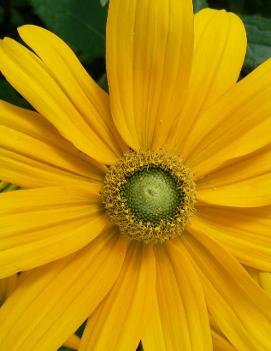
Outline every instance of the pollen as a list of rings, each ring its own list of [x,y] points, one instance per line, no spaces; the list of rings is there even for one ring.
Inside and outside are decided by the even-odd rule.
[[[165,241],[178,236],[182,234],[186,225],[189,221],[195,211],[195,206],[196,192],[192,174],[189,168],[184,165],[179,157],[174,155],[169,154],[163,150],[157,151],[129,151],[112,166],[108,170],[105,177],[102,195],[102,201],[109,216],[112,222],[118,226],[121,233],[132,239],[148,243],[152,242],[156,243]]]

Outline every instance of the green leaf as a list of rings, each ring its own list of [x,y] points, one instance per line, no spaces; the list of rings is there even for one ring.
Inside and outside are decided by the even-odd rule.
[[[107,92],[108,92],[108,85],[107,76],[105,72],[100,78],[99,77],[98,83],[101,88]]]
[[[232,12],[239,13],[243,13],[244,9],[245,11],[246,0],[235,0],[233,1],[229,1],[229,10]]]
[[[10,20],[10,24],[15,27],[15,28],[20,26],[24,24],[25,24],[25,20],[23,16],[19,11],[15,9],[11,9],[10,14],[11,16]]]
[[[13,7],[24,7],[29,5],[29,0],[10,0],[10,5]]]
[[[250,14],[255,14],[260,15],[266,17],[270,17],[271,15],[271,1],[269,0],[237,0],[237,2],[243,1],[243,6],[241,9],[237,9],[239,13]],[[230,9],[235,11],[235,5],[236,0],[230,0]]]
[[[101,5],[103,6],[107,5],[107,4],[109,0],[100,0]]]
[[[271,19],[258,16],[251,16],[241,16],[244,22],[246,27],[248,38],[248,47],[245,62],[244,68],[247,73],[252,70],[268,58],[271,57]]]
[[[194,11],[195,13],[204,8],[209,7],[208,4],[207,0],[195,0],[193,1],[194,5]]]
[[[16,92],[8,82],[2,79],[0,81],[0,99],[4,100],[8,102],[16,105],[22,107],[26,108],[30,108],[30,105]]]
[[[0,9],[0,23],[3,25],[5,18],[5,12],[3,8],[1,6]]]
[[[43,20],[47,27],[58,35],[76,50],[88,56],[89,60],[99,56],[105,56],[105,34],[107,9],[101,6],[99,0],[75,0],[29,0],[33,7],[35,13]]]
[[[86,321],[77,329],[76,334],[78,336],[81,338],[85,329],[87,321]]]

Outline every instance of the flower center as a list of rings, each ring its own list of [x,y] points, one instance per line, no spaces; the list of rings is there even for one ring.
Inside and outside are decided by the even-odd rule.
[[[183,194],[176,181],[169,172],[157,167],[153,167],[149,168],[142,168],[129,177],[123,187],[124,202],[126,198],[128,207],[131,211],[131,212],[137,220],[141,220],[146,223],[157,224],[162,220],[166,220],[172,218],[176,213],[182,202]]]
[[[112,222],[119,226],[120,232],[128,236],[129,238],[145,242],[162,242],[182,234],[185,226],[193,214],[196,194],[195,187],[191,171],[182,163],[180,158],[169,154],[162,150],[156,152],[150,151],[132,151],[125,154],[115,165],[110,167],[106,173],[102,195],[102,201]]]

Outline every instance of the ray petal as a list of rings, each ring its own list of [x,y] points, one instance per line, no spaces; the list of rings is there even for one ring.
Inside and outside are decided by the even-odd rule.
[[[172,136],[168,142],[171,150],[185,156],[189,150],[190,145],[187,141],[187,137],[197,121],[201,119],[202,112],[211,105],[221,96],[235,84],[239,76],[245,56],[247,40],[244,26],[240,18],[232,13],[210,9],[205,9],[195,14],[194,24],[195,40],[193,61],[187,97],[184,103],[184,108],[181,115],[176,119],[176,123],[172,132]]]
[[[183,106],[183,102],[187,87],[192,59],[193,43],[193,17],[191,0],[156,0],[155,2],[148,0],[139,1],[135,0],[126,1],[118,0],[110,0],[109,5],[109,12],[107,26],[107,69],[109,84],[111,106],[114,121],[124,140],[134,149],[156,147],[162,147],[170,129]]]
[[[4,179],[25,188],[29,188],[45,186],[76,183],[80,183],[87,186],[89,182],[101,182],[103,177],[104,169],[91,159],[81,153],[69,143],[38,113],[15,106],[0,100],[0,179]]]
[[[270,73],[271,65],[271,60],[267,60],[229,90],[201,115],[201,119],[196,122],[193,126],[186,141],[187,147],[187,152],[184,156],[188,165],[193,168],[195,174],[199,177],[206,175],[212,171],[230,163],[263,147],[270,143],[271,105],[271,77]]]
[[[4,304],[0,310],[0,343],[3,350],[16,351],[56,351],[68,338],[88,317],[95,309],[111,288],[117,278],[125,256],[127,244],[127,240],[114,232],[106,231],[101,236],[77,253],[40,268],[36,268],[22,277],[21,283],[12,295]]]
[[[271,219],[271,206],[258,208],[244,209],[236,209],[223,207],[207,206],[201,206],[198,210],[198,214],[194,216],[190,225],[186,228],[191,232],[201,231],[207,236],[217,241],[225,247],[243,264],[260,270],[271,271],[271,239],[270,235]]]
[[[238,350],[250,350],[261,351],[271,349],[271,341],[270,337],[271,329],[271,299],[253,280],[245,270],[233,256],[214,241],[210,239],[199,231],[197,234],[193,233],[193,237],[189,234],[183,234],[183,243],[194,261],[195,267],[201,279],[204,289],[209,312],[213,317],[216,324],[221,331]]]
[[[48,53],[54,53],[62,62],[61,66],[58,61],[54,68],[58,71],[54,73],[50,67],[41,59],[25,47],[17,42],[9,38],[4,38],[0,44],[0,68],[2,73],[13,87],[39,112],[51,123],[58,129],[61,134],[75,145],[78,149],[100,162],[110,164],[114,162],[120,153],[109,125],[107,126],[100,113],[109,113],[108,107],[108,103],[104,102],[105,111],[100,111],[94,107],[94,102],[89,100],[82,88],[82,82],[78,83],[77,77],[74,71],[79,70],[86,85],[85,78],[87,74],[73,55],[68,47],[61,41],[57,50],[52,47]],[[96,97],[99,102],[99,107],[103,105],[102,98],[103,94],[92,81],[87,87],[92,92],[94,101]],[[71,96],[73,93],[72,89],[77,86],[77,93],[82,96],[83,102],[79,99],[75,102]],[[74,77],[72,83],[69,81],[64,84],[65,77]],[[82,112],[81,108],[87,109],[88,113]],[[68,51],[71,55],[63,53],[63,47],[65,48],[64,52]],[[66,61],[71,56],[74,60]],[[61,59],[59,56],[61,52],[63,56]],[[92,126],[97,122],[98,126]]]
[[[43,188],[27,190],[19,190],[15,192],[1,194],[0,199],[0,276],[3,277],[22,271],[34,268],[65,256],[76,251],[86,245],[96,237],[103,229],[108,224],[108,220],[99,204],[98,190],[93,185],[88,192],[66,187],[60,188]]]
[[[80,351],[97,351],[102,350],[123,351],[134,351],[139,343],[152,303],[155,280],[155,261],[153,251],[151,246],[147,246],[133,242],[131,242],[120,274],[115,284],[108,295],[90,318],[83,336]]]
[[[153,309],[142,340],[144,349],[147,351],[155,350],[162,351],[166,350],[169,351],[181,350],[190,351],[205,351],[212,350],[212,344],[208,316],[202,288],[196,273],[192,265],[185,249],[176,250],[175,246],[169,243],[166,251],[165,247],[159,247],[155,248],[157,267],[157,301],[155,301]]]

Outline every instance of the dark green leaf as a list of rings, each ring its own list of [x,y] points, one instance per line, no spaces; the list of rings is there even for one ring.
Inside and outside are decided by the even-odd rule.
[[[98,81],[99,86],[104,90],[108,92],[108,85],[107,76],[105,72]]]
[[[5,12],[3,8],[1,6],[0,9],[0,23],[2,24],[4,22]]]
[[[109,0],[100,0],[101,5],[104,6],[108,3]]]
[[[10,5],[13,7],[24,7],[29,5],[29,0],[10,0]]]
[[[15,9],[11,9],[10,15],[11,14],[10,22],[12,26],[17,27],[21,26],[21,25],[25,24],[25,22],[24,18],[21,13],[17,10]]]
[[[229,10],[233,12],[236,12],[241,13],[245,10],[245,6],[247,1],[245,0],[236,0],[232,1],[229,1]]]
[[[86,320],[78,329],[76,332],[76,335],[80,337],[81,338],[85,329],[86,325]]]
[[[230,9],[234,11],[236,11],[236,9],[239,13],[250,14],[254,14],[261,15],[265,17],[270,17],[271,15],[271,1],[269,0],[237,0],[237,2],[243,1],[243,5],[242,8],[236,8],[235,4],[236,0],[229,0],[230,4]]]
[[[204,8],[208,7],[208,3],[207,0],[195,0],[193,1],[194,5],[194,11],[195,13]]]
[[[11,103],[21,107],[28,108],[31,106],[18,94],[16,92],[9,84],[8,82],[2,79],[0,81],[0,99],[4,100]]]
[[[246,27],[248,38],[248,48],[245,63],[245,70],[246,72],[250,71],[260,64],[268,58],[271,57],[271,19],[265,18],[258,16],[251,16],[241,16],[244,22]]]
[[[29,0],[33,7],[36,14],[43,20],[47,27],[65,40],[70,45],[75,49],[84,53],[90,59],[99,56],[105,56],[105,33],[107,9],[102,7],[99,0],[33,0]]]
[[[229,4],[230,0],[208,0],[209,7],[217,9],[224,9],[228,10],[229,8]]]

